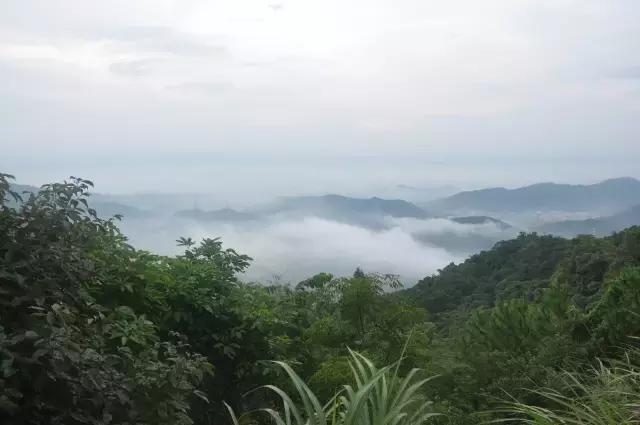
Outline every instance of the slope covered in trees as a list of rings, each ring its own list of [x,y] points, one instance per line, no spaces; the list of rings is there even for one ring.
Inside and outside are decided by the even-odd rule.
[[[638,423],[637,339],[640,335],[640,228],[631,228],[607,238],[582,237],[570,240],[526,233],[422,280],[416,287],[402,292],[397,277],[366,273],[359,269],[352,276],[339,278],[323,272],[290,287],[243,283],[238,277],[252,259],[223,246],[221,240],[179,238],[185,253],[172,258],[130,248],[114,221],[101,219],[92,209],[88,192],[92,183],[79,179],[46,186],[13,202],[6,175],[0,176],[0,410],[0,424],[214,424],[249,421],[257,423],[276,423],[408,424],[475,424],[496,419],[518,423]],[[236,413],[268,408],[239,418],[228,414],[224,402]],[[337,392],[344,396],[326,404]]]
[[[412,288],[407,291],[433,314],[437,314],[458,309],[466,310],[481,307],[492,307],[498,300],[518,296],[531,296],[538,287],[548,287],[552,275],[572,243],[567,240],[551,236],[541,236],[534,234],[521,234],[518,238],[498,243],[493,249],[474,255],[460,265],[450,264],[435,275],[427,277],[420,281]]]

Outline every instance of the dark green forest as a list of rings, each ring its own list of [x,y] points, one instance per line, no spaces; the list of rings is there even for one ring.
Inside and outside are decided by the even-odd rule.
[[[327,424],[390,425],[508,423],[555,424],[640,424],[640,294],[640,228],[633,227],[604,238],[585,236],[569,239],[525,233],[422,279],[416,286],[406,290],[396,276],[376,274],[358,269],[349,278],[320,273],[290,287],[242,282],[241,275],[252,259],[223,245],[222,240],[180,238],[175,242],[184,248],[183,254],[171,258],[132,248],[118,229],[118,217],[102,220],[91,207],[91,182],[77,178],[43,186],[36,194],[11,192],[11,176],[2,174],[0,184],[0,424],[140,424],[157,425],[274,423],[278,425]]]

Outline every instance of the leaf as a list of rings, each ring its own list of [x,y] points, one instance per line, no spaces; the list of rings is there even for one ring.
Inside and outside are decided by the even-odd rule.
[[[195,395],[201,399],[208,404],[209,404],[209,400],[204,392],[203,392],[199,390],[194,390],[193,393]]]

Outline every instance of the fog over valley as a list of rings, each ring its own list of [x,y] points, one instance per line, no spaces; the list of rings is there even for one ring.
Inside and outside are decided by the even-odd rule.
[[[176,254],[181,251],[175,244],[176,235],[184,235],[198,240],[204,237],[221,237],[225,245],[250,256],[254,259],[244,278],[264,282],[277,280],[283,283],[296,283],[310,276],[323,271],[339,275],[350,275],[358,266],[368,271],[398,274],[413,283],[423,276],[432,273],[452,261],[459,261],[463,256],[454,254],[441,247],[422,242],[400,226],[394,226],[387,229],[374,230],[349,224],[332,221],[312,216],[285,220],[273,217],[251,224],[199,222],[168,217],[145,220],[124,220],[122,227],[134,246],[166,254]]]
[[[120,227],[133,246],[159,254],[178,255],[184,250],[175,243],[179,237],[187,237],[197,241],[206,238],[221,238],[225,246],[252,257],[253,261],[243,276],[245,280],[294,284],[321,271],[339,276],[348,275],[358,267],[371,272],[397,274],[408,286],[453,262],[458,263],[500,241],[510,239],[522,232],[537,232],[569,237],[584,234],[603,236],[640,223],[640,181],[633,178],[617,178],[586,185],[543,183],[511,189],[495,188],[457,192],[452,185],[433,186],[427,190],[399,185],[386,194],[405,195],[415,202],[397,198],[359,198],[334,194],[280,197],[233,208],[216,194],[160,193],[134,194],[109,194],[97,192],[92,197],[93,205],[101,216],[123,215]],[[34,186],[14,185],[15,190],[35,192]]]
[[[221,237],[226,245],[255,258],[244,278],[260,280],[278,276],[288,283],[322,270],[344,275],[359,266],[372,271],[396,273],[411,282],[523,231],[542,231],[567,236],[583,233],[603,235],[635,221],[639,199],[629,180],[593,189],[579,188],[624,175],[638,179],[640,94],[638,3],[632,0],[614,1],[509,2],[504,0],[438,2],[429,0],[371,1],[186,1],[116,0],[109,2],[7,0],[0,17],[0,109],[1,171],[15,175],[19,184],[36,186],[77,176],[95,181],[97,209],[105,215],[123,213],[122,229],[133,245],[161,253],[179,253],[174,241],[179,237]],[[606,193],[620,193],[628,202],[608,198]],[[403,200],[410,205],[380,201]],[[345,198],[325,199],[331,193]]]
[[[120,226],[134,246],[163,254],[178,254],[183,250],[174,243],[179,236],[190,237],[197,240],[207,237],[220,237],[226,245],[252,257],[253,261],[245,276],[248,280],[267,281],[278,280],[284,283],[296,283],[304,278],[322,271],[340,275],[349,275],[357,267],[373,272],[398,274],[410,284],[453,261],[458,262],[479,248],[487,248],[497,241],[511,237],[518,232],[511,228],[506,229],[495,223],[482,220],[469,223],[460,223],[444,217],[431,217],[427,211],[407,201],[375,198],[361,199],[332,195],[282,198],[262,205],[240,210],[229,208],[205,210],[199,206],[214,202],[203,195],[195,195],[190,209],[174,209],[189,204],[187,195],[176,197],[174,207],[154,207],[160,203],[161,195],[154,195],[153,200],[146,199],[147,210],[128,205],[136,197],[97,195],[96,200],[103,198],[118,200],[98,202],[98,209],[105,214],[123,213],[124,217]],[[166,205],[173,195],[166,195]]]

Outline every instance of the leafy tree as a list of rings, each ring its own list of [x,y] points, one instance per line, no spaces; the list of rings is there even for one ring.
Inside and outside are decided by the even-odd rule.
[[[315,275],[307,279],[302,281],[297,284],[296,289],[300,290],[311,289],[316,289],[321,288],[333,280],[334,276],[332,274],[323,272]]]
[[[87,201],[91,181],[74,178],[67,182],[47,185],[15,207],[8,207],[4,202],[0,214],[0,315],[2,326],[0,330],[0,419],[7,423],[123,424],[127,423],[190,424],[188,400],[210,367],[203,357],[190,351],[188,346],[172,339],[162,339],[154,323],[126,308],[100,305],[91,294],[91,288],[102,285],[100,264],[93,255],[107,246],[128,250],[113,221],[99,219]],[[0,175],[0,199],[7,200],[9,176]]]
[[[622,270],[619,276],[609,282],[602,297],[594,306],[588,318],[588,323],[591,328],[594,341],[598,347],[598,352],[603,354],[613,349],[633,344],[640,335],[640,268],[635,267]]]

